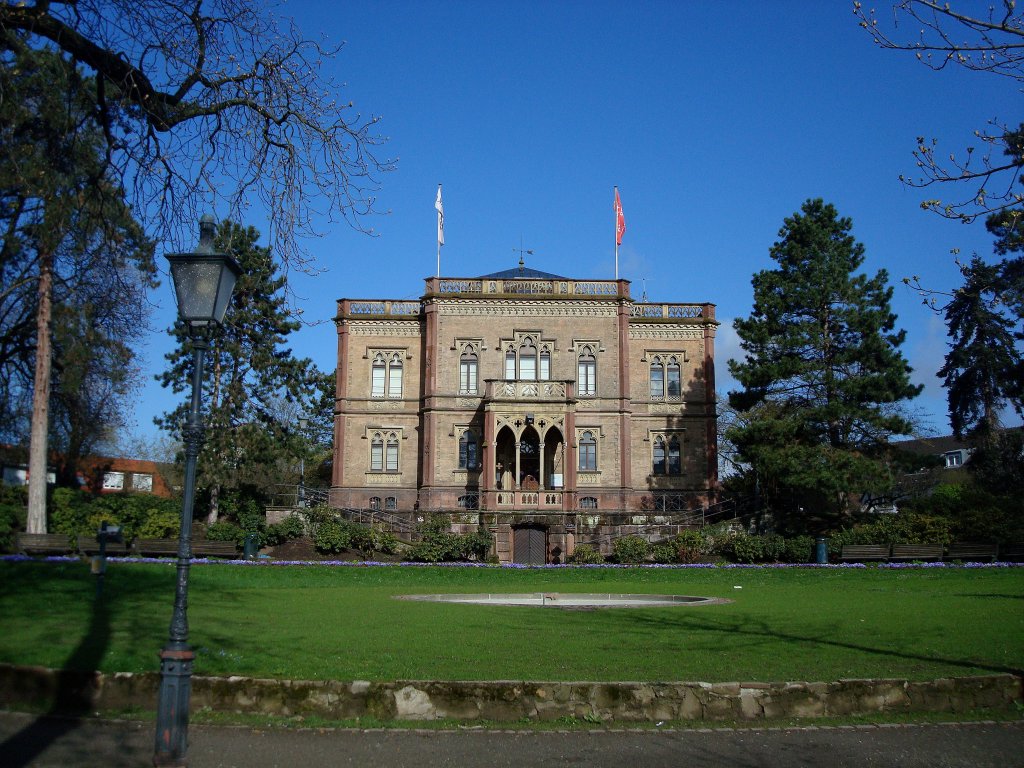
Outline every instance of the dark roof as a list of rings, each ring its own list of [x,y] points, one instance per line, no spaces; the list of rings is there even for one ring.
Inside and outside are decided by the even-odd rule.
[[[928,437],[893,442],[895,447],[908,452],[920,455],[938,455],[955,450],[966,449],[970,447],[966,442],[959,440],[951,435],[946,436]]]
[[[564,280],[569,279],[562,276],[525,267],[522,263],[519,267],[514,268],[480,276],[480,279],[533,279]]]

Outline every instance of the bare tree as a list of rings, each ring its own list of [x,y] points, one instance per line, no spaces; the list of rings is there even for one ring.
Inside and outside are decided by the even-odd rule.
[[[154,239],[186,243],[198,214],[219,207],[223,217],[240,220],[249,200],[257,199],[267,212],[271,245],[286,267],[313,268],[297,242],[299,237],[318,233],[318,219],[343,220],[363,230],[362,217],[372,212],[378,174],[392,165],[373,154],[384,141],[374,133],[379,117],[364,117],[350,104],[336,101],[339,88],[324,71],[324,64],[339,51],[304,37],[290,21],[272,14],[265,5],[245,0],[40,0],[0,4],[0,30],[6,31],[6,45],[55,46],[97,80],[96,117],[105,132],[107,160]]]
[[[879,47],[883,49],[910,52],[925,66],[938,71],[952,66],[1007,78],[1017,83],[1024,83],[1024,14],[1017,10],[1015,0],[1001,0],[985,6],[984,11],[973,3],[978,12],[961,10],[969,3],[928,0],[899,0],[893,4],[891,23],[880,23],[874,10],[865,11],[860,2],[854,2],[854,13]],[[973,132],[978,146],[967,146],[963,152],[946,154],[939,148],[937,140],[919,136],[914,154],[919,175],[915,177],[900,176],[901,181],[913,187],[926,188],[951,182],[969,183],[974,191],[970,197],[956,201],[933,198],[922,201],[921,206],[945,217],[969,223],[978,217],[1000,212],[1024,201],[1024,197],[1017,188],[1024,162],[1024,154],[1005,151],[1013,146],[1012,136],[1020,131],[1020,122],[993,117],[986,127]]]

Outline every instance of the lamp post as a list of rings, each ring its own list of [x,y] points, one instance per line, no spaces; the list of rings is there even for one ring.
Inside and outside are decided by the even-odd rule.
[[[158,701],[154,766],[186,766],[187,736],[192,665],[194,653],[188,643],[187,601],[188,579],[191,555],[191,533],[197,459],[202,443],[201,403],[204,356],[209,346],[209,333],[222,321],[236,281],[242,272],[235,260],[214,250],[215,220],[206,214],[200,221],[200,242],[194,253],[167,254],[176,295],[179,319],[187,325],[194,352],[191,407],[183,433],[185,452],[184,492],[177,560],[177,576],[174,606],[167,645],[161,650],[161,679]]]
[[[300,460],[299,464],[300,478],[298,489],[298,495],[297,506],[301,508],[305,507],[304,463],[305,439],[306,431],[309,421],[307,417],[300,417],[296,420],[303,439],[303,444],[300,448]]]

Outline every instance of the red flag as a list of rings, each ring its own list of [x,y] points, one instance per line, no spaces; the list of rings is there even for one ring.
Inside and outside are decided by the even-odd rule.
[[[626,225],[622,205],[617,187],[615,187],[614,205],[616,220],[616,246],[621,245],[623,235],[626,230]]]

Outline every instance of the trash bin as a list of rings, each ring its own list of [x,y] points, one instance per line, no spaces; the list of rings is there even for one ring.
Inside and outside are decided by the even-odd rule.
[[[816,564],[828,564],[827,538],[822,536],[821,536],[815,538],[815,560]]]
[[[244,555],[245,559],[254,559],[257,557],[259,548],[258,534],[254,533],[250,533],[245,535],[244,544]]]

